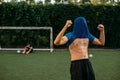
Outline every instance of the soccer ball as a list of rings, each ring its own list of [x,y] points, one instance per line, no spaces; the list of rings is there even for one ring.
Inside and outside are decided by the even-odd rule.
[[[93,57],[93,55],[91,54],[89,54],[89,57]]]
[[[20,53],[22,51],[18,50],[17,49],[17,53]]]

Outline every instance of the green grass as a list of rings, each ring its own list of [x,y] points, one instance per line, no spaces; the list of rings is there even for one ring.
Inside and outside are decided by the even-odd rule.
[[[60,50],[59,51],[55,51],[52,53],[45,51],[34,51],[34,53],[26,55],[24,55],[16,53],[16,51],[0,51],[0,80],[70,80],[70,75],[69,71],[70,63],[70,56],[68,51]],[[96,78],[96,80],[119,80],[120,78],[120,51],[118,50],[90,50],[89,53],[93,54],[93,57],[91,58],[90,59],[92,63],[95,72]]]

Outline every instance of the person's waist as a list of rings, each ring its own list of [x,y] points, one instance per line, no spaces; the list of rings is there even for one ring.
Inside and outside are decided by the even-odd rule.
[[[88,59],[88,55],[86,54],[71,54],[71,61],[79,60]]]
[[[75,62],[84,61],[88,61],[90,59],[88,58],[83,58],[85,59],[81,59],[71,60],[71,62]]]

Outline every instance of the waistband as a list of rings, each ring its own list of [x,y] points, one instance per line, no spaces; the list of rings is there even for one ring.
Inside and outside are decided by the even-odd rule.
[[[78,60],[74,60],[70,62],[76,62],[85,61],[89,61],[89,59],[82,59]]]

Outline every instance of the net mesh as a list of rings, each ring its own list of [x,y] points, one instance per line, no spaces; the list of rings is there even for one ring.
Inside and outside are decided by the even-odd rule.
[[[47,49],[53,49],[52,44],[53,46],[52,40],[52,36],[51,31],[52,33],[52,28],[50,27],[51,28],[45,27],[47,28],[43,27],[44,28],[38,27],[31,27],[33,28],[27,27],[10,27],[12,28],[8,27],[9,28],[5,27],[1,27],[3,28],[0,28],[0,44],[2,49],[5,48],[11,48],[13,49],[18,48],[22,48],[28,43],[30,43],[34,48],[39,49],[44,49],[42,50]]]

